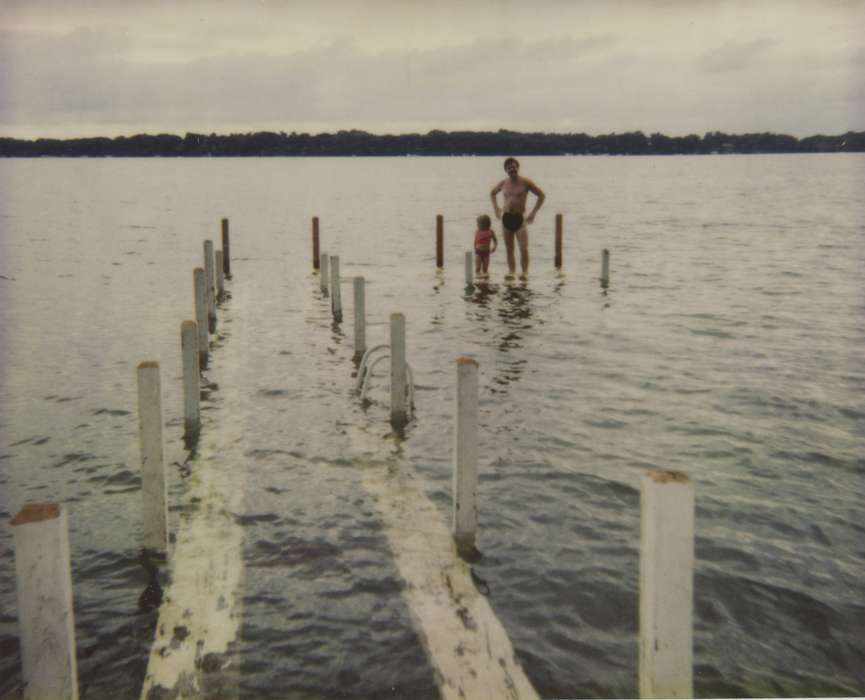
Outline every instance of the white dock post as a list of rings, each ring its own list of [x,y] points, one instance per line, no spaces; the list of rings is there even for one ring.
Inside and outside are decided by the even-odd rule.
[[[405,316],[401,313],[393,313],[390,317],[390,351],[391,368],[390,372],[391,388],[391,422],[396,426],[402,426],[406,420],[406,390],[407,384],[406,357]]]
[[[329,269],[330,265],[329,261],[329,257],[327,253],[322,253],[320,256],[320,277],[321,289],[323,293],[329,293]]]
[[[648,471],[641,478],[641,510],[639,686],[641,698],[693,698],[692,622],[694,549],[694,486],[686,474],[680,472]]]
[[[478,419],[478,365],[475,360],[461,356],[457,361],[456,420],[455,433],[453,489],[453,535],[459,549],[474,547],[477,525],[477,491]]]
[[[602,256],[601,285],[606,286],[610,283],[609,282],[610,254],[608,249],[603,249]]]
[[[465,252],[465,280],[466,288],[470,288],[473,287],[473,276],[474,254],[470,251]]]
[[[223,253],[220,249],[215,252],[216,277],[217,287],[217,300],[222,301],[224,297],[224,264]]]
[[[167,551],[167,487],[165,475],[161,389],[159,362],[146,361],[139,364],[137,372],[138,378],[138,405],[140,434],[144,528],[144,547],[162,553]]]
[[[23,683],[23,695],[24,699],[61,698],[65,700],[78,700],[77,668],[67,513],[61,504],[46,503],[42,504],[26,504],[12,521],[14,540]]]
[[[361,358],[366,351],[365,328],[365,280],[363,276],[354,277],[353,283],[354,295],[354,351],[355,358]]]
[[[204,368],[207,364],[208,360],[209,338],[205,271],[201,268],[194,268],[195,318],[198,328],[199,367]]]
[[[340,284],[339,261],[339,256],[330,255],[331,277],[330,283],[331,291],[332,313],[336,322],[342,322],[342,314]]]
[[[214,250],[212,241],[206,239],[203,244],[204,254],[204,265],[206,280],[206,293],[208,316],[211,331],[215,329],[216,321],[216,316],[215,295],[214,291],[215,285],[214,262]]]
[[[197,433],[200,428],[200,395],[198,345],[198,333],[197,324],[193,321],[184,321],[181,325],[181,340],[183,375],[185,430],[188,435]]]

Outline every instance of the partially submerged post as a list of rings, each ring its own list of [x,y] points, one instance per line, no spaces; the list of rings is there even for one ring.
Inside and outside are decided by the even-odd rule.
[[[58,698],[78,700],[77,668],[67,514],[62,505],[51,503],[38,504],[26,504],[12,521],[14,540],[18,604],[17,612],[21,637],[21,651],[24,698]]]
[[[222,218],[222,248],[224,256],[223,261],[225,277],[231,278],[229,243],[229,222],[227,218]]]
[[[467,251],[465,254],[465,284],[467,289],[473,288],[473,275],[474,255],[472,251]]]
[[[206,295],[208,315],[209,329],[211,333],[215,331],[217,318],[216,319],[215,288],[214,257],[214,250],[212,241],[206,239],[203,244],[205,277],[206,279]]]
[[[158,553],[167,552],[167,488],[165,475],[163,433],[161,388],[159,362],[146,361],[139,364],[137,372],[138,382],[138,402],[144,524],[144,547]]]
[[[319,237],[319,219],[317,216],[312,218],[312,235],[313,257],[313,266],[314,270],[320,270]]]
[[[223,268],[224,262],[223,253],[220,249],[215,252],[215,264],[217,288],[217,300],[221,302],[224,297],[224,272]]]
[[[693,698],[692,665],[692,624],[694,545],[694,486],[686,474],[679,472],[649,471],[642,476],[641,489],[640,608],[639,679],[640,697],[645,698]]]
[[[340,284],[339,263],[339,256],[333,255],[330,256],[331,272],[331,281],[330,279],[331,293],[332,311],[334,319],[338,323],[342,322],[342,314]]]
[[[478,365],[475,360],[461,356],[457,361],[457,389],[453,487],[453,535],[459,551],[474,549],[477,525],[477,503],[478,407]]]
[[[391,369],[390,373],[391,385],[391,422],[396,427],[400,427],[406,422],[406,398],[407,382],[406,359],[405,316],[401,313],[393,313],[390,317],[390,352]]]
[[[195,317],[198,328],[198,340],[199,362],[200,369],[206,367],[208,360],[208,348],[209,340],[207,307],[206,304],[206,284],[205,273],[202,268],[194,268],[194,277]]]
[[[602,255],[602,265],[601,276],[600,280],[603,287],[607,287],[609,283],[610,254],[608,249],[604,249]]]
[[[320,262],[321,266],[320,271],[320,277],[321,291],[326,294],[329,292],[329,269],[330,265],[328,253],[322,253],[320,257]]]
[[[181,339],[183,374],[185,431],[188,437],[198,433],[200,428],[200,393],[198,347],[198,333],[197,324],[193,321],[183,321],[181,327]]]
[[[354,355],[355,359],[360,359],[366,351],[365,330],[365,279],[361,275],[353,279],[354,299]]]
[[[562,269],[562,250],[563,228],[563,216],[561,213],[557,213],[555,219],[555,253],[554,264],[556,269]]]
[[[443,258],[443,247],[444,249],[443,240],[443,217],[440,213],[436,218],[436,261],[437,268],[443,268],[444,261]]]

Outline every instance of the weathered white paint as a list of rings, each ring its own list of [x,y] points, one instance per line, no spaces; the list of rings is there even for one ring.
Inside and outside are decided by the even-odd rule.
[[[335,255],[330,255],[331,277],[330,281],[331,295],[332,311],[335,322],[342,322],[342,312],[340,282],[339,261],[339,256]]]
[[[223,253],[220,249],[215,252],[215,264],[217,288],[217,300],[222,301],[224,297],[224,264]]]
[[[198,347],[198,331],[197,324],[193,321],[184,321],[181,325],[181,344],[182,352],[184,407],[185,429],[188,435],[196,433],[200,427],[200,393]]]
[[[453,489],[453,534],[458,547],[474,547],[477,525],[477,493],[478,473],[477,468],[478,446],[478,363],[470,358],[462,357],[457,360],[456,414],[455,427]]]
[[[473,252],[467,251],[465,254],[465,283],[467,288],[473,286],[473,276],[474,256]]]
[[[159,362],[146,361],[139,364],[137,369],[139,426],[142,481],[144,527],[144,547],[159,552],[167,552],[167,488],[165,471],[161,387]]]
[[[366,350],[366,332],[365,309],[365,279],[361,276],[356,276],[353,280],[354,302],[354,340],[355,358],[362,357]]]
[[[203,244],[204,254],[204,265],[206,281],[206,294],[208,317],[211,327],[214,327],[216,321],[215,288],[214,259],[214,250],[212,241],[206,239]]]
[[[14,540],[19,624],[23,682],[22,697],[26,699],[78,700],[77,669],[67,515],[64,506],[57,504],[26,504],[12,521]]]
[[[206,366],[208,360],[209,338],[209,329],[206,295],[206,282],[205,273],[202,268],[194,268],[194,283],[195,317],[198,329],[199,366],[202,368]]]
[[[602,261],[601,280],[603,284],[609,284],[610,257],[609,249],[604,249],[602,255]]]
[[[687,476],[680,472],[649,471],[641,477],[640,623],[639,685],[641,698],[693,698],[692,665],[692,628],[694,541],[694,486]]]
[[[377,509],[398,570],[405,583],[402,594],[434,670],[441,697],[445,700],[535,700],[538,696],[519,664],[506,631],[472,578],[471,567],[457,555],[450,529],[438,508],[426,494],[432,490],[417,473],[412,463],[393,451],[393,445],[354,425],[350,430],[354,459],[366,490],[370,494]]]
[[[405,318],[402,313],[393,313],[390,317],[390,351],[391,367],[390,371],[391,389],[391,422],[396,426],[400,426],[406,421],[406,389],[407,385],[406,366],[406,355]]]
[[[324,293],[329,293],[329,267],[330,269],[329,256],[326,252],[320,255],[320,273],[321,291]]]
[[[222,684],[229,683],[239,661],[229,646],[238,640],[242,622],[243,530],[236,520],[236,515],[244,512],[246,464],[222,463],[214,457],[219,447],[204,447],[189,480],[188,502],[199,504],[197,508],[181,513],[170,563],[170,585],[165,589],[141,694],[142,700],[154,700],[168,697],[175,698],[239,697],[237,690]],[[243,425],[238,425],[233,434],[219,434],[227,445],[242,440]]]

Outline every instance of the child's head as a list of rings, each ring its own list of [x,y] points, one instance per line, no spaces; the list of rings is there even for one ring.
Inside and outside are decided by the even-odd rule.
[[[489,216],[485,215],[480,215],[477,219],[477,225],[479,230],[487,230],[491,228],[491,220]]]

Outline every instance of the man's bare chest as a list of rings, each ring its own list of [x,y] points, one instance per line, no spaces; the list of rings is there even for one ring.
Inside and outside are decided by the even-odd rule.
[[[528,190],[524,182],[520,181],[515,183],[510,181],[506,181],[503,186],[502,190],[505,197],[509,199],[514,198],[519,198],[523,199],[526,197]]]

